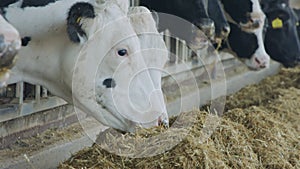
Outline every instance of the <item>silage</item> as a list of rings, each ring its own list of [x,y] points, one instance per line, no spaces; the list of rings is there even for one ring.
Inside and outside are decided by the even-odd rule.
[[[300,168],[300,78],[300,67],[293,69],[284,69],[277,75],[272,77],[268,77],[259,84],[246,87],[239,92],[231,96],[227,97],[226,112],[223,117],[217,118],[219,121],[217,128],[211,136],[203,142],[200,138],[203,138],[205,133],[203,129],[206,120],[209,115],[208,112],[195,110],[191,112],[183,113],[178,121],[176,121],[171,130],[166,130],[160,127],[148,129],[141,129],[135,134],[125,134],[120,137],[115,137],[108,132],[100,136],[109,138],[100,144],[107,146],[106,149],[113,146],[117,146],[124,141],[128,144],[126,148],[127,152],[140,153],[141,156],[143,152],[153,152],[168,149],[167,151],[155,156],[140,158],[132,158],[124,156],[119,156],[114,153],[110,153],[105,150],[96,144],[75,154],[69,159],[59,166],[60,169],[73,168],[140,168],[151,169],[162,168],[166,169],[173,168],[254,168]],[[173,147],[163,147],[162,142],[166,142],[179,141],[175,139],[181,139],[179,143]],[[162,132],[164,136],[159,139],[151,139],[145,142],[145,139],[154,137],[161,134]],[[181,128],[181,126],[186,126],[188,121],[189,128]],[[140,146],[134,144],[139,142]]]

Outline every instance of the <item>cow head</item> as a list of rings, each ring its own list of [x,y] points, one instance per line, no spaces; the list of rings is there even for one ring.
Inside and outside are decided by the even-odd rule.
[[[270,57],[266,52],[264,45],[263,33],[265,22],[265,15],[262,11],[258,0],[247,0],[243,1],[237,0],[222,0],[224,7],[225,11],[227,12],[230,17],[229,19],[231,30],[228,40],[231,48],[236,53],[238,57],[246,59],[245,63],[252,69],[259,69],[269,67]]]
[[[78,59],[73,79],[73,100],[74,104],[84,111],[88,112],[105,125],[125,131],[134,131],[136,126],[149,127],[168,123],[168,118],[161,88],[161,70],[167,60],[167,52],[163,41],[159,33],[157,32],[155,23],[149,11],[144,8],[137,8],[131,9],[128,14],[128,4],[124,4],[125,0],[103,1],[98,0],[93,3],[78,3],[73,5],[70,9],[68,18],[73,21],[68,21],[68,30],[70,40],[82,46],[82,49]]]
[[[295,14],[293,10],[289,6],[288,0],[262,0],[261,3],[264,11],[268,19],[269,25],[265,37],[265,44],[267,52],[270,54],[271,58],[283,64],[284,66],[289,67],[297,65],[300,59],[300,44],[298,36],[297,29],[298,18]]]
[[[6,81],[8,80],[9,76],[9,71],[12,67],[14,64],[15,57],[17,53],[21,46],[21,43],[18,31],[11,25],[0,15],[0,88],[6,85]]]

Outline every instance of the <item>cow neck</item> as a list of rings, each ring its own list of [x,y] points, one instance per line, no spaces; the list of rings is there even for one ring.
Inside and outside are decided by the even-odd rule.
[[[228,22],[233,24],[239,27],[240,28],[241,27],[240,24],[237,23],[225,10],[224,12],[225,16]]]

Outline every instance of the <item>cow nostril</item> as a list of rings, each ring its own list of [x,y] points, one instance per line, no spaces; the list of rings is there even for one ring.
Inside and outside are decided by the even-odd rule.
[[[266,68],[266,64],[262,64],[264,65],[260,65],[260,68]]]
[[[106,79],[105,79],[102,84],[105,86],[107,87],[105,88],[114,88],[116,85],[116,83],[114,79],[110,78]]]
[[[169,124],[168,120],[164,119],[163,120],[160,116],[158,120],[158,125],[161,126],[163,126],[165,128],[169,128]]]
[[[260,65],[261,63],[259,59],[255,57],[255,62]]]
[[[260,21],[259,20],[255,20],[253,23],[253,28],[259,28],[260,26]]]

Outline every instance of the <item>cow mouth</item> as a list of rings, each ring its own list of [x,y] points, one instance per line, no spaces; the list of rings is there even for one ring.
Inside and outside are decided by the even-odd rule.
[[[208,41],[210,40],[206,38],[208,37],[202,36],[195,36],[189,45],[192,50],[199,50],[204,48],[208,46],[210,41]]]
[[[0,35],[0,72],[5,72],[14,66],[16,55],[18,52],[20,44],[16,41],[10,43],[6,43],[4,40],[4,36],[2,35]]]
[[[167,129],[168,127],[169,129],[169,121],[165,118],[159,117],[158,122],[158,126],[161,126]]]

